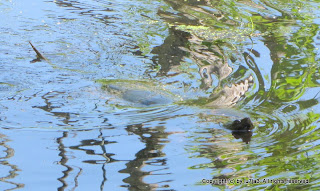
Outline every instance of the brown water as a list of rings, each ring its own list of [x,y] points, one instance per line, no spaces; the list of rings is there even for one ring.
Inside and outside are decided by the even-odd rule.
[[[17,188],[25,190],[263,190],[319,190],[319,90],[319,11],[315,8],[320,5],[315,1],[231,1],[166,0],[162,1],[107,1],[101,0],[77,1],[13,1],[0,1],[0,72],[0,115],[1,167],[0,190],[11,190]],[[249,116],[255,127],[252,132],[236,133],[225,128],[229,122]],[[30,46],[29,41],[50,61],[32,62],[37,56]],[[124,89],[117,93],[106,91],[106,82],[119,85]],[[160,104],[151,105],[160,96]],[[151,96],[144,100],[143,93]]]

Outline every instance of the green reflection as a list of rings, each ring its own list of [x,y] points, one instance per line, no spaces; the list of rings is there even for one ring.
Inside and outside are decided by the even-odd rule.
[[[318,158],[319,140],[318,131],[320,114],[318,104],[317,89],[319,85],[318,78],[319,74],[318,53],[315,40],[318,36],[319,25],[315,23],[313,19],[319,19],[319,13],[316,8],[320,6],[317,1],[273,1],[227,0],[215,1],[180,0],[176,1],[165,0],[169,7],[159,11],[159,15],[167,22],[171,29],[188,33],[187,41],[182,49],[186,52],[185,56],[192,60],[199,69],[201,84],[198,88],[205,91],[209,96],[200,97],[189,101],[190,105],[205,105],[216,109],[213,97],[226,106],[232,106],[236,104],[225,104],[230,97],[235,94],[236,85],[252,76],[254,84],[248,85],[246,90],[238,95],[239,99],[235,101],[240,110],[248,113],[256,122],[257,127],[254,133],[252,143],[248,145],[235,140],[230,133],[220,129],[209,129],[199,132],[195,132],[189,137],[194,144],[186,149],[194,157],[211,159],[210,163],[193,165],[190,169],[212,169],[212,178],[242,178],[246,180],[253,179],[291,179],[308,180],[310,184],[278,184],[267,182],[256,184],[247,184],[225,185],[233,191],[242,188],[248,190],[264,189],[273,190],[314,189],[320,176],[318,172],[319,166]],[[212,122],[226,121],[224,116],[207,115],[205,122],[212,120]],[[228,88],[233,90],[227,92]]]

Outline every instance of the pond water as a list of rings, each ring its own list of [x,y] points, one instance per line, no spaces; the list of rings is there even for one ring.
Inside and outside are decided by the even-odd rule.
[[[319,57],[320,37],[319,30],[320,20],[319,3],[315,1],[284,1],[244,0],[240,1],[168,0],[81,0],[27,1],[1,0],[0,5],[0,72],[0,163],[1,167],[0,190],[181,190],[318,190],[320,177],[319,146],[320,93]],[[251,131],[241,132],[230,131],[226,126],[232,122],[249,116],[255,128]],[[38,60],[29,40],[46,59]]]

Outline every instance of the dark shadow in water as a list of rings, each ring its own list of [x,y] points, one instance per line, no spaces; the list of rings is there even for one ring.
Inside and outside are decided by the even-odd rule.
[[[141,124],[131,125],[126,128],[129,134],[134,134],[139,136],[142,143],[145,143],[146,147],[135,154],[136,158],[130,161],[125,165],[128,167],[118,172],[130,175],[122,181],[127,184],[121,187],[128,187],[129,190],[134,191],[138,191],[151,190],[160,187],[156,184],[149,184],[144,182],[143,178],[150,175],[156,175],[155,172],[167,169],[166,164],[166,159],[164,158],[165,154],[161,151],[164,146],[161,140],[166,139],[170,133],[164,133],[164,126],[158,126],[154,128],[150,128],[145,127]],[[117,142],[106,141],[103,135],[102,129],[100,129],[100,134],[97,138],[102,140],[92,139],[82,140],[79,145],[69,147],[70,149],[75,150],[84,151],[88,155],[102,156],[106,160],[91,160],[81,161],[90,164],[102,164],[102,179],[100,187],[100,190],[105,190],[104,186],[107,179],[107,173],[106,164],[119,161],[112,158],[113,153],[107,153],[105,146],[107,144],[112,144]],[[64,174],[59,180],[63,185],[57,190],[65,190],[68,186],[66,179],[74,169],[74,168],[67,164],[68,160],[63,140],[68,137],[68,132],[64,132],[62,137],[57,139],[60,151],[59,155],[61,158],[60,164],[68,169],[62,172]],[[143,171],[142,168],[146,165],[152,165],[163,166],[163,168],[149,172]],[[93,146],[100,146],[103,154],[97,154],[95,149],[86,149]],[[81,168],[75,180],[75,185],[74,189],[76,190],[77,184],[77,178],[81,173]],[[160,183],[170,182],[170,180],[163,181]],[[157,174],[161,176],[166,174]]]
[[[7,166],[12,169],[7,173],[10,174],[6,176],[0,177],[0,181],[6,183],[10,184],[15,186],[15,187],[10,189],[6,189],[6,191],[19,189],[24,187],[25,185],[26,184],[12,182],[8,180],[13,179],[18,176],[18,171],[20,171],[20,169],[15,165],[9,163],[8,160],[9,159],[14,156],[14,149],[13,149],[8,145],[5,143],[9,141],[4,134],[0,134],[0,138],[2,141],[0,142],[0,146],[1,146],[5,148],[3,152],[5,153],[5,155],[4,157],[0,157],[0,164],[6,166]]]
[[[253,132],[251,131],[232,131],[232,135],[237,139],[243,139],[241,140],[247,144],[251,141],[251,139]]]
[[[156,75],[163,76],[167,76],[168,71],[174,66],[180,65],[183,58],[183,57],[187,55],[185,51],[180,48],[183,47],[187,47],[188,41],[189,36],[190,38],[190,34],[186,32],[180,31],[173,28],[169,28],[169,34],[166,38],[163,44],[154,48],[151,52],[152,53],[157,55],[152,58],[152,59],[155,65],[161,65],[160,72]]]
[[[127,168],[120,171],[121,173],[125,173],[129,174],[129,177],[124,179],[124,182],[129,184],[129,190],[132,191],[148,190],[152,190],[159,187],[159,185],[155,183],[151,184],[148,184],[143,181],[143,178],[149,175],[155,175],[154,171],[147,172],[142,170],[145,164],[152,165],[163,166],[163,168],[156,171],[160,171],[166,169],[167,169],[166,164],[166,158],[160,158],[166,156],[162,151],[164,144],[161,143],[161,139],[166,139],[170,133],[164,133],[164,127],[160,126],[153,128],[144,127],[143,124],[138,124],[136,125],[131,125],[126,128],[128,132],[139,136],[141,141],[146,144],[145,148],[136,153],[136,158],[132,160],[126,164]],[[160,182],[162,183],[166,182],[170,182],[170,180]],[[163,173],[159,175],[164,175]]]
[[[174,70],[174,68],[181,65],[181,63],[185,61],[185,58],[189,58],[196,64],[199,69],[199,74],[201,78],[201,83],[198,87],[194,87],[193,91],[209,91],[210,97],[196,98],[193,100],[188,100],[187,103],[193,105],[205,105],[213,107],[226,107],[233,106],[244,98],[245,93],[253,86],[254,78],[245,66],[240,66],[236,71],[230,66],[231,56],[225,53],[224,46],[228,47],[233,45],[224,42],[216,43],[203,40],[191,33],[175,29],[175,27],[171,27],[169,30],[169,35],[161,46],[155,47],[151,53],[158,54],[152,58],[155,65],[159,65],[160,71],[156,74],[159,76],[165,76],[168,78],[172,78],[182,73],[186,73],[188,75],[193,75],[193,78],[200,78],[187,71]],[[182,82],[184,87],[188,87],[188,83]],[[172,70],[175,72],[168,73]],[[164,12],[161,16],[165,16]]]
[[[105,147],[106,144],[110,144],[115,143],[117,142],[106,141],[103,135],[102,129],[99,130],[100,134],[97,138],[102,140],[100,141],[93,139],[81,140],[81,144],[80,144],[76,146],[71,146],[70,149],[82,151],[89,155],[101,156],[106,159],[100,160],[89,160],[83,161],[83,162],[91,164],[102,164],[101,171],[102,169],[102,179],[101,183],[100,188],[101,191],[104,190],[104,186],[106,181],[107,181],[107,175],[106,164],[114,162],[115,162],[119,161],[114,159],[111,157],[115,154],[111,153],[107,153],[107,151]],[[100,146],[102,151],[102,154],[99,154],[95,153],[95,150],[87,149],[83,149],[90,147],[95,146]]]
[[[50,113],[51,113],[55,116],[59,118],[63,118],[62,122],[65,124],[69,124],[70,117],[70,113],[68,112],[53,112],[52,110],[56,108],[59,108],[59,106],[55,106],[52,102],[55,102],[52,100],[51,102],[50,99],[53,99],[60,94],[64,94],[65,92],[52,91],[47,93],[40,97],[44,100],[45,104],[44,106],[33,106],[33,108],[38,108]]]
[[[106,164],[110,162],[111,160],[112,159],[108,156],[112,156],[111,154],[107,154],[107,152],[105,146],[105,142],[106,142],[102,132],[100,128],[100,133],[99,138],[103,139],[102,140],[101,144],[100,145],[101,148],[103,153],[102,156],[107,160],[102,161],[103,163],[102,167],[101,167],[103,174],[103,179],[100,186],[100,190],[103,191],[104,189],[104,185],[107,180],[106,175],[106,170],[105,168]]]
[[[100,134],[98,138],[103,140],[99,141],[95,139],[82,140],[80,145],[68,147],[71,149],[76,150],[85,151],[86,154],[93,155],[97,155],[101,156],[106,159],[104,160],[90,160],[84,161],[82,162],[93,164],[101,164],[102,162],[102,181],[100,186],[100,190],[104,190],[104,185],[107,180],[106,175],[107,175],[106,171],[105,166],[108,162],[109,163],[117,161],[111,158],[111,156],[115,154],[109,153],[107,153],[105,148],[105,144],[112,143],[114,142],[107,142],[104,138],[101,129],[100,130]],[[59,147],[58,147],[60,151],[59,155],[61,159],[59,163],[60,164],[68,169],[65,170],[61,172],[63,172],[63,176],[58,179],[62,184],[63,185],[57,189],[60,191],[68,189],[68,184],[66,180],[71,172],[75,169],[66,163],[68,163],[68,159],[66,154],[67,152],[63,143],[63,139],[67,138],[68,136],[68,132],[63,132],[63,136],[57,139],[57,143],[59,144]],[[94,150],[88,149],[82,149],[87,147],[89,146],[100,146],[103,154],[96,154]],[[82,172],[82,168],[78,167],[79,168],[79,172],[77,174],[74,179],[74,187],[70,190],[75,190],[78,186],[78,179]]]
[[[108,6],[112,5],[114,3],[108,2],[104,2],[104,3],[106,6],[95,6],[88,4],[83,3],[75,1],[70,1],[61,0],[57,1],[53,1],[59,6],[62,7],[67,7],[71,8],[71,12],[76,12],[77,14],[84,15],[89,15],[94,18],[98,18],[104,21],[105,24],[112,23],[110,20],[113,19],[118,19],[115,17],[111,17],[108,15],[102,14],[98,12],[110,12],[114,11],[114,10],[110,8],[106,8],[107,5]]]
[[[56,190],[60,191],[63,191],[68,188],[68,183],[64,180],[69,177],[69,175],[74,169],[70,166],[67,164],[68,160],[66,153],[65,147],[62,140],[68,137],[68,132],[63,132],[63,136],[59,138],[57,138],[57,142],[59,145],[58,147],[60,152],[59,155],[61,158],[59,164],[67,168],[66,170],[62,171],[63,175],[62,177],[58,178],[58,179],[62,184],[63,185]],[[78,172],[74,179],[74,187],[70,190],[75,190],[78,186],[78,178],[82,172],[82,170],[80,167]]]

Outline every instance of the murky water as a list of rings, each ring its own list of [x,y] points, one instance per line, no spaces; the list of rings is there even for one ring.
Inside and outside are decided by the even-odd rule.
[[[0,36],[0,112],[1,168],[0,190],[20,188],[26,190],[97,190],[280,190],[317,190],[319,186],[319,120],[320,116],[319,99],[319,38],[320,12],[315,8],[320,5],[315,1],[246,1],[149,0],[139,1],[127,0],[115,1],[93,0],[20,1],[4,0],[0,2]],[[227,123],[249,116],[255,127],[253,131],[237,132],[227,129]],[[29,41],[49,60],[36,61],[36,54],[30,46]]]

